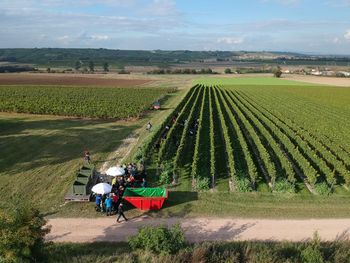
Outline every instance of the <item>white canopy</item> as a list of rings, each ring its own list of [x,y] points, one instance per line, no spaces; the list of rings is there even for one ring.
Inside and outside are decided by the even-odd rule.
[[[121,176],[125,174],[125,170],[121,167],[110,167],[106,172],[107,175],[115,177],[117,176]]]
[[[101,183],[97,184],[92,187],[92,191],[97,194],[107,194],[111,192],[112,188],[112,186],[106,183]]]

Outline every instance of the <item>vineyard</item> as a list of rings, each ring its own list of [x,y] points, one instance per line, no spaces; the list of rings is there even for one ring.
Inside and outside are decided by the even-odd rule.
[[[104,118],[115,118],[120,119],[134,117],[139,117],[142,112],[150,107],[152,103],[166,94],[173,91],[173,89],[163,88],[137,88],[83,87],[53,86],[0,86],[0,111],[5,112],[12,112],[38,114],[44,114],[81,117]]]
[[[154,135],[153,140],[147,144],[146,153],[151,163],[156,164],[159,171],[159,180],[154,178],[156,184],[176,184],[179,190],[212,190],[239,192],[263,191],[270,192],[317,194],[325,195],[333,193],[348,194],[350,183],[350,106],[350,90],[345,88],[281,85],[245,85],[209,86],[198,84],[191,89],[162,127]]]

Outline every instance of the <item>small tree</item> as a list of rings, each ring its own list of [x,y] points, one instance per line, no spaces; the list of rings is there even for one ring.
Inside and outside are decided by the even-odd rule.
[[[75,65],[75,69],[78,71],[82,66],[82,65],[81,61],[76,61]]]
[[[274,71],[274,75],[276,78],[280,78],[282,75],[282,71],[280,67],[278,66],[276,70]]]
[[[104,72],[109,72],[109,64],[110,63],[106,62],[103,64],[103,68]]]
[[[0,208],[0,262],[39,262],[43,252],[44,244],[44,236],[49,232],[49,228],[43,228],[47,222],[37,209],[34,208],[22,198],[18,197],[10,199],[5,207]]]
[[[90,61],[89,64],[89,70],[90,72],[94,72],[95,70],[95,65],[93,61]]]
[[[224,72],[226,73],[224,74],[231,74],[232,72],[230,68],[226,68]]]

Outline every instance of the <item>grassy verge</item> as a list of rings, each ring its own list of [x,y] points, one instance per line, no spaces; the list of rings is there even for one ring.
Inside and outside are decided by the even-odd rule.
[[[103,243],[81,244],[51,244],[46,247],[47,255],[45,262],[122,262],[126,263],[131,262],[159,262],[163,263],[190,262],[274,262],[348,262],[350,255],[350,244],[348,241],[340,242],[320,242],[316,239],[309,241],[300,243],[278,242],[231,242],[209,243],[190,245],[179,251],[175,255],[155,254],[147,251],[139,250],[132,251],[126,243]]]
[[[135,218],[140,216],[146,214],[152,217],[182,217],[186,218],[203,217],[259,218],[280,219],[296,219],[319,218],[350,218],[350,211],[348,207],[349,200],[348,196],[333,195],[328,197],[294,194],[275,194],[254,192],[250,193],[206,192],[201,193],[181,191],[170,191],[168,201],[167,199],[162,210],[154,212],[144,212],[131,207],[127,207],[126,216],[129,218]],[[58,210],[57,213],[52,214],[51,217],[88,217],[92,218],[97,217],[105,217],[105,215],[94,211],[94,204],[90,203],[85,204],[71,203],[66,205],[64,209]]]

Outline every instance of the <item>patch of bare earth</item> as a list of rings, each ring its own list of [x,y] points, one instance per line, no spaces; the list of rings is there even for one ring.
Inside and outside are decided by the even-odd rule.
[[[56,85],[79,86],[90,86],[113,87],[127,87],[143,85],[152,81],[145,79],[129,78],[115,78],[105,77],[109,74],[38,74],[40,73],[32,74],[14,73],[12,74],[0,74],[0,85]]]
[[[313,238],[314,233],[317,231],[322,240],[327,241],[335,240],[341,236],[344,238],[349,237],[350,219],[320,219],[298,220],[279,220],[261,219],[197,218],[186,219],[180,218],[151,218],[147,216],[143,216],[118,224],[115,217],[94,219],[78,218],[50,219],[48,224],[52,226],[51,233],[46,236],[48,241],[61,242],[73,242],[80,243],[87,242],[106,241],[115,242],[126,241],[128,236],[136,234],[140,227],[146,225],[172,225],[179,222],[184,229],[186,237],[189,242],[218,241],[248,240],[269,241],[289,241],[298,242]]]
[[[315,84],[328,85],[337,86],[350,87],[350,78],[346,78],[326,77],[320,76],[300,75],[283,75],[283,79],[298,81]]]

